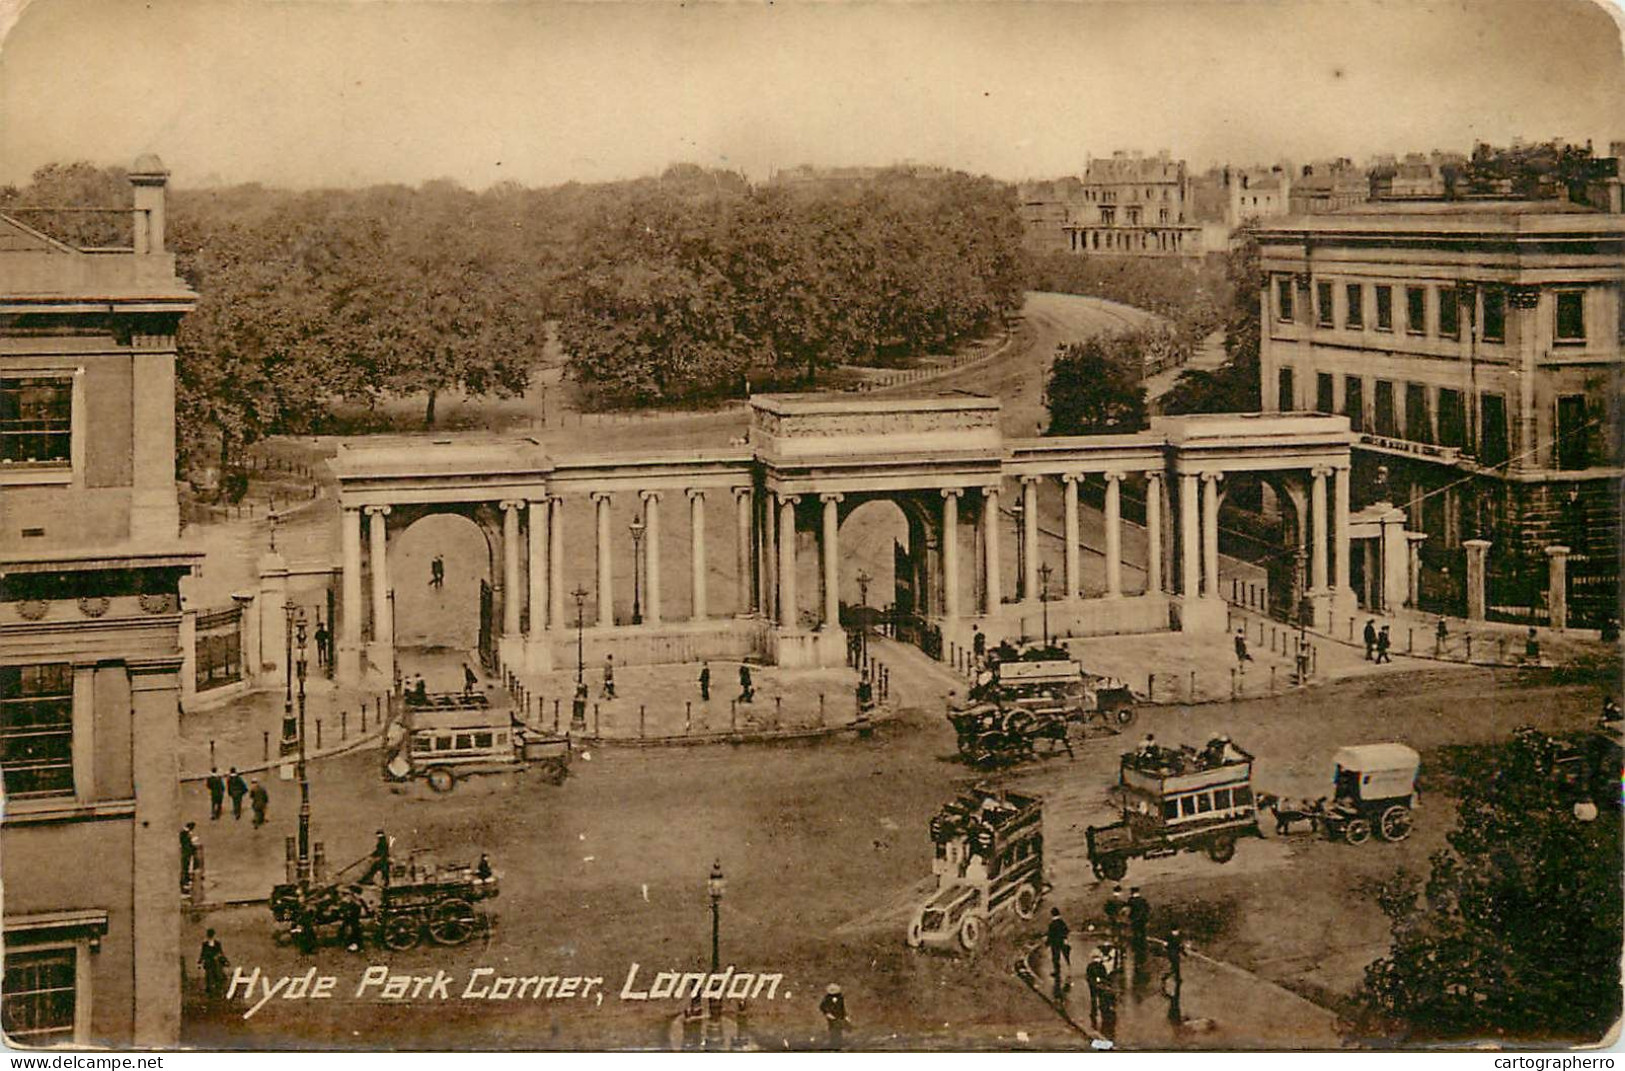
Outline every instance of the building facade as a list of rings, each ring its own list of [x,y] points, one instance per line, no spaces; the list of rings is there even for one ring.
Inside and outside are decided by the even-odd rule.
[[[144,156],[133,167],[132,246],[82,251],[0,215],[0,765],[6,801],[0,832],[0,876],[4,883],[4,1032],[12,1045],[170,1046],[179,1036],[180,991],[177,739],[181,667],[179,581],[196,561],[179,547],[175,470],[175,330],[196,299],[180,280],[164,243],[165,170],[156,157]]]
[[[1190,178],[1184,161],[1171,159],[1166,151],[1151,157],[1120,151],[1110,157],[1089,161],[1081,182],[1080,199],[1069,205],[1065,227],[1067,251],[1083,255],[1134,256],[1195,258],[1225,251],[1226,231],[1222,225],[1200,223],[1195,217]]]
[[[1368,206],[1280,223],[1262,230],[1262,394],[1267,410],[1345,414],[1358,438],[1354,454],[1356,507],[1387,501],[1404,509],[1409,528],[1427,535],[1416,553],[1422,575],[1413,597],[1426,608],[1461,611],[1472,556],[1488,575],[1487,607],[1525,620],[1566,611],[1569,622],[1594,624],[1617,608],[1619,525],[1622,283],[1625,279],[1625,219],[1558,202],[1456,203]],[[1566,590],[1558,598],[1548,584],[1566,568]]]

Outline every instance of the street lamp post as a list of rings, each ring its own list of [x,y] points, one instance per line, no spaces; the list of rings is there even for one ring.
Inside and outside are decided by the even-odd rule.
[[[578,660],[576,679],[577,684],[583,683],[584,679],[584,603],[589,593],[580,585],[571,593],[577,606]]]
[[[1016,598],[1018,602],[1024,601],[1029,596],[1025,589],[1025,558],[1027,551],[1025,544],[1024,504],[1019,498],[1011,505],[1011,511],[1015,519],[1016,532],[1017,560]]]
[[[297,773],[300,789],[300,804],[298,830],[298,873],[301,892],[308,891],[311,876],[310,859],[310,820],[311,810],[307,763],[306,731],[307,624],[301,612],[296,624],[298,653],[297,667],[298,689],[298,754]]]
[[[285,627],[285,696],[281,740],[282,752],[285,756],[293,746],[298,729],[293,710],[293,684],[294,668],[293,661],[295,604],[290,600],[284,603]]]
[[[1042,584],[1040,597],[1042,606],[1042,611],[1044,646],[1048,647],[1050,643],[1050,634],[1048,624],[1048,602],[1050,601],[1049,582],[1054,570],[1047,562],[1039,566],[1038,573]]]
[[[715,977],[720,971],[720,944],[719,939],[720,917],[720,904],[725,891],[726,881],[718,858],[713,864],[707,882],[712,919],[712,941],[711,974]],[[721,1048],[723,1041],[722,1004],[721,998],[712,998],[708,1003],[705,1020],[705,1048]]]
[[[640,517],[635,517],[629,526],[634,548],[634,598],[632,612],[632,624],[637,625],[642,624],[641,603],[641,555],[642,539],[647,527]]]
[[[859,627],[860,645],[859,652],[860,662],[866,660],[869,626],[869,617],[867,613],[867,593],[869,585],[874,578],[861,568],[856,575],[855,579],[860,589],[860,596]]]

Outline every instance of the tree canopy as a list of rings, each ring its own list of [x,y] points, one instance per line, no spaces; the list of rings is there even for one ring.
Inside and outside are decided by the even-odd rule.
[[[1126,434],[1144,429],[1146,422],[1146,401],[1141,376],[1145,340],[1143,332],[1130,331],[1117,334],[1098,334],[1082,342],[1059,345],[1046,384],[1045,399],[1050,415],[1048,435]]]

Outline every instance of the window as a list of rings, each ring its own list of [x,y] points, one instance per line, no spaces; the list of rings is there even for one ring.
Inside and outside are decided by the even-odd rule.
[[[1410,382],[1406,387],[1406,439],[1413,442],[1424,443],[1432,443],[1432,434],[1427,391],[1424,385]]]
[[[1483,290],[1483,340],[1494,342],[1503,342],[1505,337],[1506,292],[1503,288],[1493,287]]]
[[[1379,331],[1393,331],[1392,287],[1385,285],[1379,285],[1375,287],[1377,321],[1376,326]]]
[[[1231,790],[1227,788],[1218,789],[1213,793],[1215,810],[1228,810],[1231,806]]]
[[[1168,800],[1164,802],[1163,815],[1165,820],[1170,820],[1178,818],[1179,814],[1179,806],[1177,800]]]
[[[1198,809],[1199,813],[1209,813],[1213,808],[1213,803],[1211,795],[1207,793],[1203,793],[1197,796]]]
[[[1557,436],[1556,451],[1558,468],[1570,470],[1583,469],[1589,467],[1588,428],[1586,397],[1582,395],[1562,395],[1557,402]]]
[[[1317,287],[1317,322],[1318,326],[1330,328],[1334,326],[1333,287],[1330,282],[1318,282]]]
[[[1280,369],[1278,373],[1278,410],[1282,412],[1290,412],[1294,410],[1295,404],[1293,370],[1289,367]]]
[[[1102,224],[1109,226],[1115,224],[1115,209],[1104,207],[1100,209],[1100,219]]]
[[[73,726],[72,665],[64,664],[0,666],[0,765],[5,793],[16,796],[70,794],[74,791],[72,760]]]
[[[1439,442],[1441,446],[1460,448],[1466,446],[1466,416],[1461,391],[1441,387],[1438,396],[1438,406]]]
[[[1413,335],[1424,335],[1426,331],[1426,289],[1419,287],[1406,287],[1407,311],[1407,333]]]
[[[1393,383],[1380,380],[1376,382],[1374,399],[1375,405],[1375,431],[1378,435],[1392,438],[1399,436],[1395,415]]]
[[[1352,329],[1359,329],[1363,327],[1363,284],[1346,284],[1346,298],[1345,327]]]
[[[1459,337],[1459,299],[1457,287],[1443,287],[1438,290],[1439,300],[1439,336],[1453,339]]]
[[[71,430],[73,378],[69,376],[7,376],[0,379],[0,464],[69,464],[71,460]]]
[[[1233,807],[1245,807],[1250,805],[1252,801],[1251,791],[1249,786],[1240,786],[1233,789],[1232,800]]]
[[[480,748],[492,748],[493,734],[489,732],[479,732],[474,735],[473,746]]]
[[[1481,446],[1479,460],[1486,465],[1499,465],[1509,459],[1509,448],[1506,409],[1504,395],[1485,393],[1480,396],[1480,426]]]
[[[1282,277],[1277,279],[1277,318],[1282,322],[1292,322],[1294,318],[1293,301],[1293,280],[1289,277]]]
[[[1334,413],[1334,380],[1332,375],[1328,373],[1317,373],[1317,397],[1316,408],[1317,412],[1328,414]]]
[[[7,1037],[30,1046],[44,1046],[75,1041],[76,1009],[76,951],[70,948],[35,951],[8,948],[5,957],[3,999],[0,1003],[0,1025]]]
[[[1571,290],[1556,292],[1556,342],[1561,343],[1583,343],[1586,338],[1583,292]]]
[[[1345,381],[1345,391],[1344,414],[1349,418],[1351,431],[1358,432],[1364,431],[1363,392],[1363,379],[1355,376],[1346,376]]]

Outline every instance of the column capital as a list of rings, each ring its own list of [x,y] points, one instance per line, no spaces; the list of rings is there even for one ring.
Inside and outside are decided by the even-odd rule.
[[[1224,477],[1224,472],[1206,471],[1199,474],[1202,480],[1208,482],[1215,484],[1221,482]]]
[[[1545,554],[1549,557],[1558,557],[1570,555],[1571,551],[1569,547],[1561,545],[1549,545],[1544,548]]]
[[[835,492],[825,492],[819,494],[820,501],[827,504],[834,503],[839,503],[843,501],[845,497],[843,493]]]
[[[996,497],[1000,494],[1001,489],[998,484],[981,486],[981,494],[985,497],[989,498]]]
[[[697,500],[703,500],[708,491],[703,488],[686,488],[684,494],[691,502]]]
[[[547,506],[554,500],[554,496],[548,494],[544,494],[526,500],[526,504],[527,508],[531,508]]]
[[[781,507],[785,505],[789,505],[793,506],[799,503],[802,495],[796,494],[790,494],[778,493],[776,496]]]
[[[957,499],[963,496],[965,488],[940,488],[940,494],[945,499],[953,498]]]
[[[653,501],[657,503],[665,492],[657,489],[648,489],[638,491],[639,499],[646,503]]]
[[[1038,484],[1045,478],[1041,475],[1023,474],[1018,477],[1021,483],[1024,487]]]
[[[1060,474],[1059,478],[1063,484],[1070,484],[1082,482],[1083,477],[1083,473],[1067,472]]]
[[[606,490],[594,490],[589,492],[589,496],[592,501],[596,503],[603,502],[612,502],[613,498],[613,493]]]
[[[1144,477],[1147,481],[1159,481],[1164,477],[1164,472],[1158,468],[1151,470],[1147,470],[1143,473]]]
[[[1310,469],[1311,476],[1318,479],[1324,479],[1330,476],[1333,471],[1333,467],[1329,465],[1315,465]]]
[[[526,507],[527,503],[522,500],[503,500],[499,502],[499,508],[505,512],[512,512],[517,511]]]
[[[361,508],[369,516],[386,516],[391,512],[392,507],[388,505],[368,505]]]
[[[1101,474],[1107,482],[1120,482],[1125,478],[1126,474],[1120,471],[1107,471]]]

